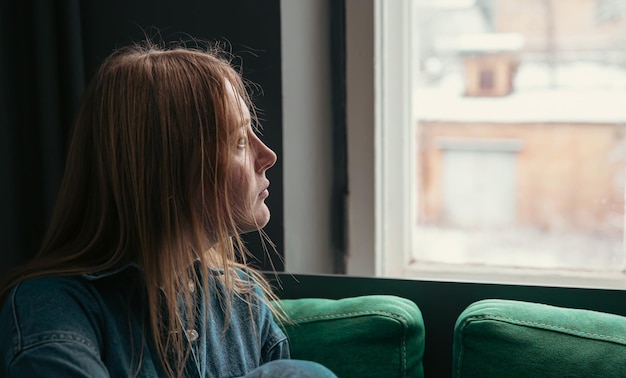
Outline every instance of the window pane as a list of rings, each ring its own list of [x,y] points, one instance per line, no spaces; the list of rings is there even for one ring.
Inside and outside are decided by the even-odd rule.
[[[414,63],[417,86],[413,94],[417,117],[418,215],[413,261],[416,266],[433,263],[607,272],[625,270],[624,211],[626,161],[626,2],[619,0],[414,0],[414,23],[418,61]]]

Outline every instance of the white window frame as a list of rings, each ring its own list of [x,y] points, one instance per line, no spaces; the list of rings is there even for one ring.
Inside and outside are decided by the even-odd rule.
[[[554,270],[503,268],[477,268],[447,264],[425,267],[411,266],[411,252],[415,247],[412,235],[416,224],[416,157],[415,130],[416,118],[411,95],[413,84],[409,62],[418,60],[406,46],[412,41],[410,18],[413,13],[411,0],[346,0],[346,51],[348,198],[348,251],[347,274],[358,276],[401,277],[443,281],[474,282],[613,289],[626,289],[626,281],[623,273],[571,273]],[[384,125],[402,125],[394,127]]]
[[[412,128],[414,116],[411,112],[411,98],[410,51],[404,47],[410,43],[410,24],[411,0],[346,0],[346,55],[348,188],[348,254],[347,273],[353,275],[397,276],[403,273],[413,247],[412,230],[415,223],[415,198],[410,188],[415,188],[415,175],[406,175],[405,172],[415,172],[415,161],[411,151],[415,151],[414,139],[406,136],[414,134]],[[398,125],[401,127],[385,127],[385,125]]]

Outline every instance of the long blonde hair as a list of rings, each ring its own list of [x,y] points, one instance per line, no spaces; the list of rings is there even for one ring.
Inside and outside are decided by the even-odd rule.
[[[162,48],[146,42],[118,50],[105,60],[84,93],[76,120],[65,171],[52,220],[40,252],[32,261],[19,269],[3,287],[0,298],[5,297],[9,289],[22,280],[42,276],[87,274],[114,269],[134,261],[142,269],[150,319],[150,330],[163,367],[169,376],[181,376],[188,354],[180,316],[196,321],[188,285],[190,281],[206,287],[209,268],[225,272],[219,276],[228,294],[223,297],[227,317],[232,295],[243,296],[249,303],[259,299],[266,302],[275,298],[264,276],[246,266],[246,250],[240,237],[231,206],[229,182],[226,178],[238,130],[233,125],[233,111],[226,87],[228,82],[249,108],[254,122],[257,117],[242,78],[219,49]],[[198,258],[201,262],[203,281],[191,266]],[[257,283],[262,288],[262,295],[257,294],[249,281]],[[188,308],[179,309],[181,297]]]

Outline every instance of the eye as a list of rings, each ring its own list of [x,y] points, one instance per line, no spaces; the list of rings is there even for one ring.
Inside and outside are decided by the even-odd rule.
[[[237,147],[240,148],[245,148],[247,145],[248,144],[247,137],[243,136],[237,140]]]

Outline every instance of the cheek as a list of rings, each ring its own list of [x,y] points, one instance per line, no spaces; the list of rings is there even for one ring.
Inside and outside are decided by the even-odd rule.
[[[228,187],[229,189],[228,195],[231,207],[235,213],[236,217],[241,217],[241,215],[245,214],[250,207],[251,203],[250,192],[250,180],[244,167],[236,165],[231,168],[228,179],[229,183]]]

